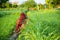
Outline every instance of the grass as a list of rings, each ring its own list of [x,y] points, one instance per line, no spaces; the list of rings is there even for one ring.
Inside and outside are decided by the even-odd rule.
[[[29,23],[24,26],[24,28],[21,28],[21,34],[18,36],[17,40],[60,40],[60,10],[56,10],[56,9],[54,10],[54,9],[51,9],[51,10],[34,10],[34,11],[30,11],[27,13],[27,17],[28,17],[27,22]],[[9,40],[7,39],[12,30],[15,27],[16,20],[18,19],[20,13],[21,13],[21,10],[20,10],[16,12],[16,11],[10,11],[10,10],[9,11],[0,11],[0,14],[2,14],[0,15],[1,17],[0,17],[0,40]],[[2,15],[2,16],[1,16]]]

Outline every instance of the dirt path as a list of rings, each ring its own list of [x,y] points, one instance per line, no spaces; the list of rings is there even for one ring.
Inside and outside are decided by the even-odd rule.
[[[20,31],[18,32],[14,32],[15,28],[13,29],[12,30],[12,31],[10,35],[9,40],[16,40],[18,37],[20,33]]]
[[[13,32],[15,33],[12,33],[9,39],[10,40],[16,40],[18,36],[20,33],[19,33]]]

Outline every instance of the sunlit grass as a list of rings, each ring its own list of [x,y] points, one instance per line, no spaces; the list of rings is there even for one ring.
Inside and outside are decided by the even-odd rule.
[[[25,25],[24,28],[21,29],[21,33],[18,37],[17,40],[56,40],[60,39],[60,10],[54,10],[50,9],[52,10],[41,10],[29,11],[27,14],[28,20],[27,18],[28,22],[27,20],[28,24]],[[18,12],[14,11],[9,11],[9,9],[7,13],[7,11],[3,12],[5,11],[0,11],[0,14],[4,16],[1,16],[0,19],[0,40],[2,40],[6,39],[7,40],[6,37],[7,39],[9,35],[14,27],[15,27],[16,21],[18,19],[19,15],[21,12],[21,10],[16,11]]]

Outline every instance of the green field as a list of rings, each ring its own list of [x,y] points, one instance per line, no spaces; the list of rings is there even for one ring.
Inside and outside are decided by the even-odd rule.
[[[53,9],[49,10],[37,10],[29,11],[27,14],[28,19],[27,20],[28,23],[23,27],[25,28],[21,28],[21,33],[18,37],[17,40],[60,40],[60,10],[56,9]],[[18,10],[0,10],[0,40],[8,40],[9,35],[10,37],[10,33],[11,33],[13,28],[15,27],[16,21],[18,19],[19,15],[21,12],[21,10],[17,11]]]

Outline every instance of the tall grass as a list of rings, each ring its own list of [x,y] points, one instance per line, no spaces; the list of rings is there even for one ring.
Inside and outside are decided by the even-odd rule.
[[[59,40],[60,39],[60,10],[34,10],[34,11],[30,11],[27,14],[28,19],[27,19],[28,24],[25,25],[24,28],[21,28],[21,34],[18,36],[17,40]],[[10,11],[9,9],[8,11],[0,11],[0,14],[2,14],[0,15],[1,17],[0,17],[0,40],[9,40],[7,39],[12,30],[15,27],[16,21],[18,18],[20,13],[21,13],[21,10],[19,10],[17,11],[16,9],[15,11]],[[2,16],[1,15],[2,15]]]

